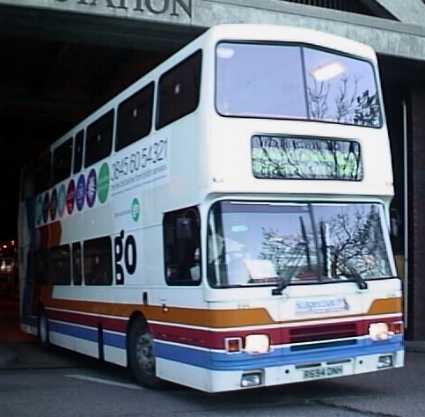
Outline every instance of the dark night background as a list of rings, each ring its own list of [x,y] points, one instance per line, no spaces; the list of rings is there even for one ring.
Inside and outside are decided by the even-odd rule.
[[[16,223],[20,169],[27,162],[81,120],[163,59],[158,53],[149,53],[149,58],[141,51],[103,47],[80,44],[31,39],[24,37],[9,36],[2,38],[2,75],[0,85],[0,138],[1,150],[0,157],[2,197],[0,201],[1,222],[0,227],[0,240],[16,238]]]
[[[49,36],[36,36],[0,33],[2,52],[0,74],[0,143],[1,147],[0,158],[2,196],[0,200],[0,241],[17,237],[17,218],[19,187],[19,179],[21,167],[33,159],[36,155],[77,123],[160,62],[171,53],[171,48],[160,53],[153,50],[146,51],[130,48],[95,44],[87,42],[72,42],[51,40]]]
[[[17,237],[17,216],[20,167],[34,159],[38,153],[60,137],[76,124],[202,32],[200,28],[142,24],[137,21],[103,17],[97,17],[95,21],[91,16],[75,13],[55,12],[19,7],[2,6],[0,12],[0,43],[1,47],[0,70],[0,172],[2,195],[0,199],[0,241]]]

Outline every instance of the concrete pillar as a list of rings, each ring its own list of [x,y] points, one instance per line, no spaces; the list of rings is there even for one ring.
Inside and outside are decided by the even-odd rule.
[[[410,315],[409,337],[418,340],[425,340],[425,89],[415,88],[411,92],[410,129],[410,139],[408,147],[410,168],[409,169],[410,176],[409,199],[410,213],[409,236],[410,256],[409,267],[409,301]]]

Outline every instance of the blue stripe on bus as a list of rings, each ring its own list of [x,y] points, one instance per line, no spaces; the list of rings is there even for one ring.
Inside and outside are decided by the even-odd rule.
[[[359,340],[357,344],[353,346],[335,347],[330,347],[319,349],[312,349],[304,351],[291,352],[290,347],[275,348],[271,353],[252,355],[245,353],[237,353],[229,354],[222,352],[218,352],[194,349],[190,347],[183,346],[164,343],[155,341],[155,353],[157,357],[213,370],[245,370],[287,365],[296,365],[333,360],[352,358],[359,356],[386,353],[391,353],[403,349],[402,336],[397,336],[386,342],[374,342],[370,340]]]
[[[83,327],[61,323],[49,321],[49,331],[51,331],[87,340],[92,341],[98,343],[98,338],[97,329],[91,329]]]
[[[104,330],[103,336],[103,340],[105,345],[111,346],[122,349],[126,349],[126,336],[123,334],[109,333],[105,331]]]
[[[155,341],[155,353],[156,357],[214,370],[245,370],[277,366],[306,364],[314,362],[352,358],[359,356],[394,352],[403,349],[403,340],[401,336],[396,336],[388,341],[380,342],[374,342],[369,339],[355,340],[355,344],[342,345],[336,341],[325,347],[302,350],[293,350],[287,346],[273,349],[270,353],[253,355],[245,353],[229,353],[197,349],[189,346],[177,345]],[[98,343],[98,330],[81,327],[76,325],[49,321],[49,327],[51,331]],[[122,349],[126,349],[126,338],[124,334],[109,333],[104,331],[103,337],[105,345],[111,346]]]
[[[61,323],[49,321],[49,330],[55,332],[78,338],[98,343],[98,330],[79,326],[73,324]],[[104,331],[103,334],[103,341],[105,345],[111,346],[123,349],[127,348],[126,347],[126,336],[124,335],[117,334]]]

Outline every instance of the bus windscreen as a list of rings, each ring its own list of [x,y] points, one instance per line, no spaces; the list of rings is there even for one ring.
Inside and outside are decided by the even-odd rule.
[[[292,284],[310,284],[325,282],[342,282],[375,279],[390,278],[395,275],[394,267],[391,262],[391,250],[387,228],[385,227],[383,205],[373,203],[311,203],[268,203],[223,201],[215,204],[210,211],[208,227],[208,263],[207,272],[210,283],[213,287],[225,287],[263,285],[277,285],[283,278]]]

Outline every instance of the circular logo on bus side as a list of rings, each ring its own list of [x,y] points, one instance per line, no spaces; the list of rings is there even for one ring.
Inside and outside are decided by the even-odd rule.
[[[44,196],[43,205],[43,210],[42,208],[43,214],[43,220],[45,224],[48,220],[49,210],[49,194],[47,191]]]
[[[86,196],[87,204],[90,208],[94,205],[96,198],[97,183],[96,174],[96,170],[92,169],[89,174],[87,178],[86,189]]]
[[[60,217],[62,217],[64,213],[65,209],[65,199],[66,201],[65,192],[65,186],[66,185],[62,184],[59,189],[58,198],[58,213]]]
[[[75,195],[75,183],[73,179],[72,178],[68,185],[67,193],[66,198],[66,205],[68,214],[71,215],[74,209]]]
[[[35,211],[36,224],[39,225],[40,225],[43,219],[43,202],[41,194],[40,196],[39,194],[36,200]]]
[[[98,190],[97,189],[99,202],[101,203],[105,203],[108,197],[109,189],[110,178],[110,174],[109,167],[107,163],[103,163],[101,167],[99,172],[97,184]]]
[[[52,221],[54,221],[56,217],[57,207],[57,192],[56,187],[52,192],[50,206],[50,217]]]
[[[78,178],[76,190],[76,205],[78,210],[81,211],[84,206],[85,196],[85,179],[84,174],[81,174],[79,178]]]

